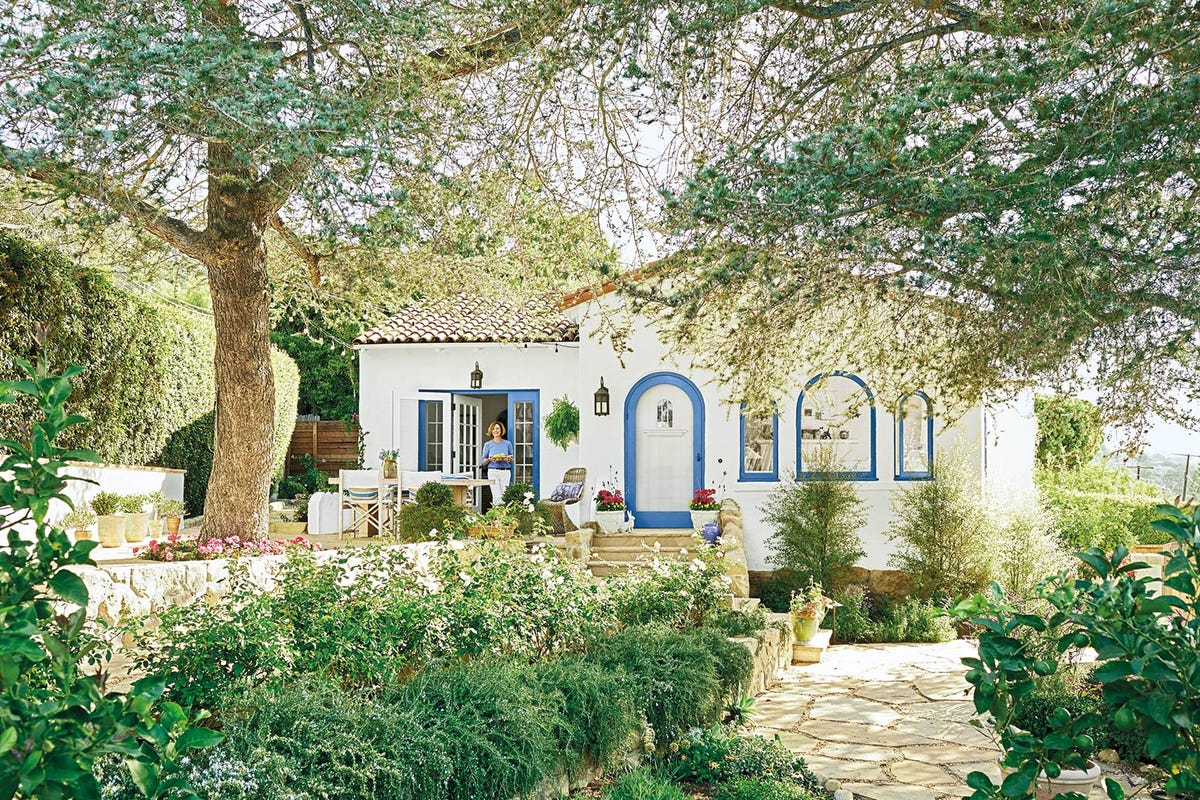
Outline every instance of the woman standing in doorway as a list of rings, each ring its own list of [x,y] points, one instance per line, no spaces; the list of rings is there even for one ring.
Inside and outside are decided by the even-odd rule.
[[[514,458],[513,444],[504,438],[506,431],[505,426],[497,420],[489,426],[488,431],[492,438],[483,445],[483,464],[487,469],[487,480],[491,481],[492,505],[501,504],[504,492],[511,483]]]

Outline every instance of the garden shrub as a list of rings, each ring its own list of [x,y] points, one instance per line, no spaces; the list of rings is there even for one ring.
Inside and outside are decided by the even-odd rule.
[[[1105,464],[1089,464],[1074,470],[1036,470],[1035,480],[1054,519],[1054,528],[1062,545],[1072,551],[1095,547],[1110,551],[1118,545],[1131,546],[1138,543],[1164,543],[1169,539],[1150,525],[1158,516],[1156,509],[1162,498],[1162,492],[1155,487],[1137,480],[1126,472]]]
[[[488,544],[479,544],[472,559],[448,547],[419,552],[397,549],[360,548],[319,560],[304,550],[289,553],[274,593],[266,593],[234,574],[229,595],[219,605],[201,601],[165,611],[164,624],[156,631],[143,630],[143,619],[131,620],[127,627],[139,640],[138,666],[168,677],[172,697],[212,708],[221,684],[256,685],[275,675],[325,674],[345,686],[373,686],[406,679],[434,662],[486,656],[539,659],[580,650],[616,625],[599,587],[580,565],[545,553],[529,555]]]
[[[932,602],[910,597],[898,600],[871,592],[860,586],[851,586],[835,594],[835,599],[842,604],[834,616],[834,637],[840,643],[894,643],[945,642],[956,638],[955,629],[942,608]]]
[[[277,493],[278,498],[284,500],[290,500],[302,494],[310,494],[303,483],[299,480],[295,478],[286,478],[279,482]]]
[[[765,780],[753,778],[740,778],[718,786],[713,796],[713,800],[817,800],[816,796],[795,784],[773,780]]]
[[[525,495],[529,493],[536,502],[537,497],[535,489],[531,484],[519,482],[509,484],[505,489],[500,502],[505,505],[515,504],[523,504],[527,501]]]
[[[1035,413],[1037,424],[1037,433],[1035,449],[1037,463],[1041,466],[1059,469],[1075,469],[1089,463],[1098,455],[1103,444],[1103,427],[1099,409],[1091,402],[1078,398],[1051,396],[1037,396],[1035,400]]]
[[[855,485],[844,477],[827,452],[819,451],[811,467],[813,478],[797,482],[784,482],[768,496],[763,505],[763,517],[773,530],[767,542],[772,564],[796,573],[802,586],[815,581],[832,590],[842,574],[857,563],[865,554],[858,531],[866,523],[865,505],[858,495]]]
[[[995,578],[1010,596],[1027,597],[1033,596],[1037,585],[1043,578],[1067,568],[1071,560],[1070,555],[1062,545],[1054,529],[1054,519],[1036,495],[1001,493],[990,499],[990,513],[998,532],[998,538],[1005,546],[997,548],[995,564],[996,571]]]
[[[429,481],[419,487],[413,495],[417,505],[428,507],[442,507],[455,505],[452,488],[436,481]]]
[[[656,553],[642,558],[624,574],[609,580],[610,594],[617,619],[624,624],[633,625],[656,623],[681,628],[696,627],[716,611],[728,596],[730,583],[720,551],[705,544],[698,543],[689,560],[662,557]]]
[[[750,596],[759,598],[763,606],[772,612],[785,613],[789,611],[792,594],[808,585],[806,581],[802,584],[800,575],[791,570],[781,569],[766,573],[750,573]]]
[[[631,739],[641,734],[642,723],[640,711],[636,706],[631,684],[623,672],[606,670],[579,657],[572,657],[537,665],[535,671],[539,685],[558,713],[555,736],[561,753],[567,758],[582,757],[602,766],[614,755],[623,756]]]
[[[670,745],[668,762],[673,776],[678,780],[712,784],[728,782],[747,778],[789,784],[803,790],[821,791],[820,783],[803,759],[795,756],[778,738],[768,739],[760,736],[742,737],[721,726],[694,729]]]
[[[705,622],[705,626],[717,631],[728,637],[752,637],[757,635],[767,628],[769,624],[765,612],[760,606],[748,611],[725,609],[717,611]]]
[[[654,732],[659,746],[663,746],[690,728],[714,724],[720,718],[727,689],[719,673],[718,656],[710,648],[714,640],[691,631],[683,632],[645,626],[628,628],[613,636],[596,641],[586,655],[587,660],[609,670],[622,670],[629,676],[637,702]],[[750,678],[748,670],[739,682]]]
[[[889,560],[890,565],[912,576],[914,592],[921,597],[960,597],[980,591],[994,575],[995,530],[982,505],[980,477],[970,467],[965,450],[960,446],[947,453],[940,453],[934,463],[933,480],[913,482],[894,499],[894,520],[888,536],[898,545]]]
[[[434,540],[442,541],[455,536],[461,531],[466,517],[466,510],[456,504],[445,506],[430,506],[409,504],[401,507],[397,516],[397,541],[404,543],[411,543]]]
[[[14,356],[33,360],[38,329],[49,329],[46,356],[60,368],[71,362],[84,367],[72,396],[72,412],[88,418],[86,423],[64,432],[63,445],[70,448],[89,447],[106,462],[157,465],[186,469],[185,498],[189,515],[200,514],[211,468],[214,395],[213,360],[214,335],[211,317],[160,304],[115,288],[100,271],[75,265],[57,253],[0,232],[0,379],[17,378]],[[276,421],[272,460],[276,474],[281,471],[294,424],[299,378],[294,363],[284,354],[273,349],[271,359],[276,385]],[[28,401],[0,407],[0,437],[11,436],[34,411]]]
[[[690,796],[663,775],[648,767],[642,767],[622,774],[607,788],[602,796],[606,800],[690,800]]]

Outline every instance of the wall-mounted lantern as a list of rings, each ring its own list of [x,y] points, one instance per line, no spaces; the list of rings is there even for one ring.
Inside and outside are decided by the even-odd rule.
[[[477,361],[474,369],[470,374],[470,387],[473,389],[478,389],[482,388],[483,374]]]
[[[604,385],[603,379],[601,376],[600,386],[594,395],[594,412],[596,416],[607,416],[610,412],[610,398],[609,391]]]

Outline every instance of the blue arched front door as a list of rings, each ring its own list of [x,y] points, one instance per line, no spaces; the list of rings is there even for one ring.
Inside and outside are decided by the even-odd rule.
[[[627,503],[638,527],[657,528],[691,528],[688,506],[693,490],[704,487],[704,403],[700,392],[690,380],[676,373],[658,372],[643,377],[632,388],[625,400],[625,487]]]

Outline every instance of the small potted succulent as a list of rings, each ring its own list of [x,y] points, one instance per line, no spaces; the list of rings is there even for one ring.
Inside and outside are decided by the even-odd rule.
[[[832,599],[824,595],[821,583],[810,582],[809,586],[804,590],[793,592],[790,604],[790,618],[796,643],[803,645],[808,643],[816,636],[825,613],[835,605]]]
[[[185,507],[182,501],[171,499],[165,499],[158,504],[158,512],[165,521],[167,534],[177,534],[180,528],[183,517],[185,513]]]
[[[382,464],[383,476],[386,479],[393,479],[398,476],[397,463],[399,456],[399,450],[395,449],[382,449],[379,453],[379,457]]]
[[[121,502],[121,497],[115,493],[107,492],[99,492],[90,501],[91,510],[97,517],[97,530],[98,538],[102,547],[111,548],[120,547],[125,540],[126,519],[118,513]]]
[[[706,524],[717,522],[719,514],[720,505],[716,498],[716,489],[696,489],[689,506],[693,528],[697,530],[703,530]]]
[[[90,527],[96,523],[96,515],[86,507],[72,510],[58,523],[64,531],[72,531],[77,541],[91,539]]]
[[[150,514],[146,509],[147,501],[145,494],[131,494],[122,496],[120,500],[119,509],[126,517],[125,540],[131,543],[139,543],[145,540],[149,532]]]
[[[626,506],[621,489],[614,490],[600,489],[595,498],[595,520],[598,524],[602,534],[612,534],[617,532],[625,521]]]

